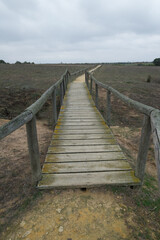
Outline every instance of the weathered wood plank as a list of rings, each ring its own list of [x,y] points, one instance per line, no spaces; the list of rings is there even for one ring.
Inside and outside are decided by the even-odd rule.
[[[102,186],[107,184],[110,185],[139,185],[140,183],[139,179],[134,176],[134,172],[132,171],[112,171],[114,172],[109,172],[89,173],[80,173],[60,174],[43,174],[43,179],[39,182],[38,187],[39,189],[43,189],[48,188],[46,189],[53,188],[68,188],[66,187],[72,188],[93,187]]]
[[[101,123],[101,125],[106,123],[105,122],[101,120],[102,121],[98,120],[100,121],[83,121],[77,120],[79,121],[72,121],[74,120],[70,121],[69,120],[67,121],[60,121],[60,119],[57,123],[57,126],[99,126]]]
[[[85,130],[85,129],[89,130],[93,129],[94,130],[98,129],[96,130],[102,130],[106,131],[104,130],[109,129],[109,126],[108,128],[106,124],[106,126],[101,124],[98,124],[94,125],[82,125],[84,126],[78,125],[56,125],[56,129],[63,130],[63,129],[66,130],[72,130],[70,131],[75,130]]]
[[[87,107],[92,106],[94,105],[90,103],[85,102],[87,101],[81,101],[80,103],[74,102],[76,103],[70,103],[70,101],[68,101],[64,100],[63,105],[64,107],[68,106],[66,107],[74,107],[72,108],[77,107],[85,107],[83,106]]]
[[[109,152],[87,153],[76,153],[68,154],[70,153],[62,154],[48,154],[47,153],[45,162],[80,162],[85,161],[83,162],[90,161],[108,161],[115,160],[113,161],[120,160],[126,160],[126,158],[122,151],[118,152]]]
[[[102,145],[108,144],[106,145],[111,144],[116,144],[116,142],[114,138],[110,138],[108,139],[93,139],[87,140],[89,139],[81,140],[59,140],[61,139],[57,140],[52,140],[50,145],[55,146],[64,146],[62,145],[71,146],[78,146],[93,145],[97,145],[104,144]]]
[[[80,122],[84,123],[87,122],[85,123],[90,122],[96,122],[94,123],[99,122],[104,122],[104,119],[103,121],[100,117],[100,119],[92,118],[78,118],[80,117],[75,118],[61,117],[60,116],[58,122],[64,123],[62,122],[66,123],[64,122],[69,123],[71,122],[71,124],[74,123],[76,124],[76,121],[78,123],[82,123]]]
[[[76,109],[73,110],[69,109],[71,110],[63,109],[65,110],[61,110],[60,113],[62,114],[66,113],[64,114],[80,114],[78,115],[85,114],[94,114],[98,112],[93,109],[92,110],[90,109],[86,110],[80,109],[82,110]]]
[[[64,125],[82,125],[80,126],[85,125],[96,125],[98,122],[98,124],[100,123],[104,123],[104,121],[102,120],[98,120],[96,121],[84,119],[84,120],[77,119],[73,120],[75,119],[68,120],[70,119],[63,119],[65,120],[58,119],[60,120],[56,123],[59,125],[59,124]]]
[[[105,152],[109,151],[107,152],[116,151],[121,151],[120,147],[118,146],[120,145],[96,145],[94,146],[61,146],[55,147],[57,146],[53,147],[55,146],[49,146],[48,151],[48,153],[85,153],[94,152],[92,153],[97,152]]]
[[[96,118],[104,120],[99,116],[99,117],[95,114],[82,114],[84,115],[80,114],[82,115],[76,114],[60,114],[59,117],[59,119],[63,119],[61,118],[66,119],[72,119],[70,120],[75,119],[85,119],[83,120],[88,119],[95,119]]]
[[[85,134],[83,133],[89,134],[87,133],[93,134],[97,134],[95,133],[99,134],[103,134],[103,133],[105,134],[110,133],[110,129],[105,129],[107,130],[101,129],[87,129],[83,130],[85,129],[78,130],[74,129],[75,130],[70,130],[64,129],[66,130],[62,129],[64,130],[59,129],[55,129],[54,133],[57,134],[79,134],[77,135],[81,134]]]
[[[78,139],[76,140],[80,139],[78,140],[85,139],[83,140],[96,139],[94,140],[98,139],[102,139],[113,138],[113,135],[108,133],[109,134],[78,134],[80,135],[76,134],[68,134],[70,135],[64,134],[66,135],[56,134],[54,132],[53,137],[53,139],[59,139],[70,140],[74,140]]]
[[[98,172],[117,171],[123,171],[132,170],[128,162],[123,160],[119,160],[115,161],[106,161],[84,162],[80,162],[72,163],[74,162],[66,163],[45,163],[43,166],[42,172],[45,173],[57,173],[55,174],[64,173],[73,173],[92,172]]]

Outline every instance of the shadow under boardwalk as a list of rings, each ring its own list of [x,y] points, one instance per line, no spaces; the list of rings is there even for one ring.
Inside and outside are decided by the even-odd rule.
[[[69,85],[60,113],[59,117],[45,161],[42,171],[42,179],[38,184],[38,189],[63,188],[83,188],[106,185],[141,185],[140,180],[136,178],[133,170],[127,160],[120,147],[116,141],[110,129],[106,124],[100,113],[96,108],[90,96],[84,81],[84,75],[82,75]]]

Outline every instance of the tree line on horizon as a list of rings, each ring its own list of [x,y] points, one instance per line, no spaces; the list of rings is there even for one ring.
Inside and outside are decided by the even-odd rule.
[[[152,63],[156,66],[160,66],[160,58],[155,58]],[[34,64],[34,62],[30,62],[24,61],[25,62],[16,61],[15,64]],[[10,64],[8,63],[7,63],[3,60],[1,58],[0,63],[1,64]]]
[[[15,64],[34,64],[34,62],[29,62],[25,61],[25,62],[16,61]],[[0,62],[0,64],[10,64],[1,59]]]

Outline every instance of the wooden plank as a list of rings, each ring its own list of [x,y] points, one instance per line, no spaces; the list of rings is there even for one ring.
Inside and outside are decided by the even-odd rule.
[[[65,116],[70,117],[87,118],[93,117],[94,118],[101,118],[100,115],[95,112],[89,113],[80,113],[82,114],[78,113],[74,112],[74,113],[60,112],[60,117],[67,117]]]
[[[61,140],[59,139],[70,140],[74,140],[78,139],[76,140],[80,139],[79,140],[83,139],[85,140],[89,139],[87,140],[92,139],[103,139],[112,138],[113,136],[114,135],[107,133],[109,134],[78,134],[80,135],[76,134],[64,135],[57,134],[53,134],[53,139],[57,139]]]
[[[106,123],[103,121],[82,121],[78,120],[80,121],[59,121],[57,122],[57,126],[97,126],[101,124],[101,125]]]
[[[122,160],[115,161],[106,161],[88,162],[80,162],[72,163],[74,162],[66,163],[45,163],[43,166],[42,172],[45,173],[57,173],[55,174],[64,173],[73,173],[92,172],[98,172],[117,171],[123,171],[132,170],[128,162],[123,160]]]
[[[126,158],[122,151],[118,152],[109,152],[87,153],[78,153],[66,154],[48,154],[47,153],[45,162],[71,162],[94,161],[108,161],[115,160],[113,161],[120,160],[125,160]]]
[[[140,183],[139,179],[134,176],[134,172],[132,171],[112,171],[114,172],[109,172],[89,173],[80,173],[60,174],[43,174],[43,179],[39,182],[38,187],[39,189],[43,189],[48,188],[46,189],[53,188],[75,188],[92,187],[96,187],[106,185],[139,185]]]
[[[74,118],[62,117],[64,118],[60,117],[58,121],[59,122],[63,123],[67,122],[65,123],[70,123],[71,121],[71,125],[73,123],[77,123],[75,122],[79,123],[96,122],[94,123],[99,122],[104,122],[104,119],[103,121],[100,117],[100,119],[92,118],[80,118],[76,117],[78,118]]]
[[[72,108],[77,107],[82,107],[87,106],[85,107],[89,106],[93,106],[93,104],[88,102],[89,101],[81,101],[81,103],[70,103],[70,101],[64,101],[63,105],[61,106],[67,107],[65,106],[70,107],[74,107]]]
[[[93,111],[89,110],[84,111],[86,110],[80,110],[76,109],[78,110],[66,110],[62,111],[62,109],[60,113],[62,114],[66,114],[64,115],[69,114],[74,114],[83,115],[81,114],[85,115],[83,114],[90,115],[88,114],[95,115],[96,117],[97,112],[93,110],[91,110]]]
[[[99,129],[100,130],[104,130],[104,132],[107,128],[107,130],[109,129],[110,131],[109,126],[108,128],[106,124],[106,126],[101,124],[96,124],[98,125],[82,125],[84,126],[78,125],[56,125],[56,129],[63,130],[63,129],[66,130],[71,130],[69,131],[76,130],[87,130],[85,129],[90,130],[94,129],[93,130]]]
[[[71,106],[73,107],[69,106],[65,106],[63,105],[61,109],[62,111],[67,110],[74,110],[72,111],[76,110],[80,110],[78,111],[83,110],[87,110],[91,111],[95,110],[97,113],[97,110],[95,106],[94,105],[86,106],[78,106],[76,105],[75,107]]]
[[[55,147],[57,146],[53,147],[55,146],[49,146],[48,151],[48,153],[85,153],[94,152],[92,153],[97,152],[105,152],[110,151],[108,152],[115,151],[121,151],[120,147],[118,146],[120,145],[96,145],[94,146],[61,146]]]
[[[108,139],[93,139],[87,140],[89,139],[81,140],[59,140],[61,139],[57,140],[52,140],[50,145],[55,146],[60,146],[64,145],[69,146],[78,146],[93,145],[97,145],[104,144],[102,145],[108,144],[106,145],[111,144],[116,144],[116,142],[114,138],[110,138]]]
[[[64,129],[66,130],[62,129],[64,130],[59,129],[55,129],[54,133],[57,134],[85,134],[83,133],[89,134],[87,133],[93,134],[97,134],[95,133],[100,134],[101,134],[105,133],[103,134],[107,133],[106,134],[111,132],[110,129],[105,129],[107,130],[101,129],[87,129],[83,130],[85,129],[79,130],[74,129],[76,130],[70,130]]]
[[[68,120],[72,120],[70,121],[78,119],[79,120],[85,120],[83,121],[88,120],[86,121],[90,120],[94,121],[95,118],[101,120],[99,119],[103,120],[103,118],[99,116],[100,117],[92,115],[88,115],[86,114],[82,116],[83,115],[80,115],[76,114],[78,115],[73,114],[75,115],[71,114],[73,115],[67,114],[69,115],[60,114],[59,117],[60,120],[64,119]]]

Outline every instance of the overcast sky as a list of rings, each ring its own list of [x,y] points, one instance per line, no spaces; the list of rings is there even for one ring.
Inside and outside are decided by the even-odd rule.
[[[13,63],[18,60],[21,61],[33,61],[37,63],[82,62],[90,62],[151,61],[155,58],[160,56],[160,0],[0,0],[0,58],[8,62]]]

